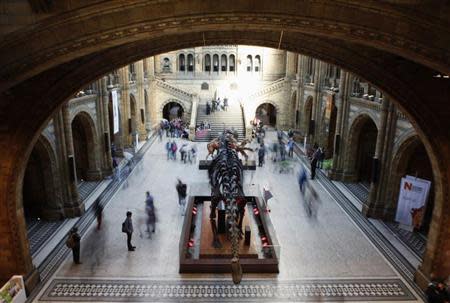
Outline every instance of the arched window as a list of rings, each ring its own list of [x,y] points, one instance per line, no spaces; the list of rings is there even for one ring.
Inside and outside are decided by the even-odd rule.
[[[183,71],[184,73],[185,69],[185,56],[184,54],[180,54],[179,57],[179,71]]]
[[[206,54],[205,56],[204,71],[210,72],[211,70],[211,58],[209,54]]]
[[[218,72],[219,70],[219,56],[216,54],[214,54],[213,57],[213,70],[214,72]]]
[[[221,57],[221,71],[226,72],[227,70],[227,57],[224,53]]]
[[[313,71],[313,59],[310,57],[308,57],[307,62],[307,73],[308,75],[312,75]]]
[[[230,72],[234,72],[235,70],[235,55],[230,55],[229,60],[229,70]]]
[[[134,63],[133,63],[129,65],[129,81],[135,81],[136,79],[135,67]]]
[[[261,65],[261,60],[259,55],[256,55],[255,58],[255,64],[254,68],[255,72],[260,72],[261,68],[260,69]]]
[[[252,57],[253,56],[249,55],[247,57],[247,72],[251,72],[253,68],[253,64]]]
[[[194,58],[192,54],[188,54],[187,59],[188,70],[189,72],[193,72],[194,70]]]

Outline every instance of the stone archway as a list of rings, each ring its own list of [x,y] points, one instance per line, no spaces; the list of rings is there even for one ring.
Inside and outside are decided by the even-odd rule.
[[[161,105],[161,117],[170,121],[173,119],[177,118],[181,118],[183,120],[185,119],[185,115],[186,111],[184,106],[183,103],[175,99],[169,99]]]
[[[38,218],[45,220],[57,220],[62,218],[64,214],[61,198],[60,187],[55,153],[49,142],[45,137],[41,135],[33,148],[27,164],[23,184],[23,202],[24,212],[27,222],[32,221]]]
[[[325,149],[326,159],[333,157],[334,151],[334,144],[336,128],[337,118],[337,108],[334,103],[334,99],[332,100],[328,100],[325,108],[322,113],[322,121],[321,126],[322,124],[321,137],[321,144]]]
[[[431,273],[441,275],[450,273],[450,262],[438,248],[438,242],[450,238],[450,231],[442,226],[448,226],[450,215],[442,210],[450,208],[450,135],[450,113],[442,108],[450,96],[447,80],[434,78],[436,71],[450,75],[450,62],[447,57],[450,52],[448,21],[448,7],[447,3],[415,5],[412,0],[399,3],[337,1],[333,2],[301,1],[285,1],[281,6],[278,2],[263,0],[258,6],[250,6],[245,2],[236,2],[234,6],[218,5],[214,2],[194,0],[188,4],[172,2],[121,5],[119,1],[97,2],[88,5],[60,7],[47,13],[49,17],[11,18],[2,46],[0,85],[2,109],[0,143],[10,148],[0,156],[0,162],[4,163],[0,177],[1,207],[7,210],[7,225],[12,228],[0,230],[11,246],[6,248],[8,254],[17,257],[0,272],[3,278],[14,272],[29,272],[32,267],[26,251],[26,238],[22,229],[20,185],[25,171],[25,162],[40,131],[52,112],[79,88],[114,68],[165,51],[198,45],[243,43],[270,46],[277,45],[290,51],[308,54],[362,75],[398,104],[416,128],[430,155],[436,182],[436,199],[439,205],[434,215],[435,231],[424,264],[424,274],[429,277]],[[47,39],[50,32],[63,39]],[[167,9],[177,3],[177,10]],[[447,253],[450,248],[439,244]],[[165,28],[163,35],[158,28]],[[284,33],[281,42],[280,31]],[[28,107],[28,114],[22,111]],[[433,39],[438,36],[444,39]]]
[[[435,196],[434,180],[431,162],[423,144],[417,135],[410,135],[401,142],[392,161],[392,167],[390,179],[390,192],[388,201],[392,201],[386,207],[387,214],[386,215],[387,219],[393,220],[397,206],[400,182],[401,178],[408,175],[431,181],[430,195],[426,204],[421,226],[418,232],[422,233],[425,238],[428,234],[435,202]]]
[[[361,114],[354,119],[349,130],[346,152],[347,156],[345,163],[344,172],[348,181],[358,181],[366,183],[370,183],[372,172],[372,159],[375,151],[376,139],[378,132],[377,126],[373,119],[368,114]]]
[[[277,109],[272,103],[268,102],[264,102],[260,104],[259,104],[256,109],[254,114],[256,119],[257,119],[262,122],[263,125],[273,127],[277,127],[277,116],[278,112]]]
[[[93,121],[89,114],[85,112],[81,112],[76,114],[71,123],[72,129],[72,136],[73,140],[76,175],[78,181],[84,181],[97,180],[101,178],[98,172],[98,167],[99,155],[97,151],[96,134],[95,126]]]

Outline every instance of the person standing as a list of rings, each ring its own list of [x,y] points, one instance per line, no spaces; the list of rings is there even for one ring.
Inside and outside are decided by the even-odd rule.
[[[149,238],[151,238],[150,234],[150,226],[152,226],[152,230],[151,232],[154,233],[155,231],[155,227],[156,217],[155,212],[154,201],[153,197],[148,190],[146,193],[146,202],[145,200],[146,208],[147,219],[146,223],[147,227],[146,233],[147,231],[149,234]]]
[[[311,164],[311,179],[313,179],[315,178],[317,165],[320,153],[319,147],[314,153],[312,157]]]
[[[179,178],[177,183],[176,188],[178,195],[180,211],[182,216],[186,215],[185,214],[185,208],[187,192],[187,185],[183,183]]]
[[[126,218],[122,225],[122,231],[126,233],[127,235],[127,246],[129,251],[134,251],[136,247],[131,244],[132,236],[134,229],[133,230],[132,216],[132,212],[128,211],[127,210],[126,217]]]
[[[318,167],[321,169],[323,169],[323,162],[325,158],[325,153],[322,147],[319,147],[318,163]]]
[[[78,233],[78,227],[74,227],[70,230],[68,238],[66,241],[66,245],[70,248],[72,249],[73,258],[73,262],[76,264],[82,264],[80,261],[80,254],[81,238],[79,234]]]
[[[228,98],[224,98],[223,103],[224,112],[225,111],[227,111],[228,105]]]
[[[288,155],[291,159],[293,157],[294,143],[293,139],[294,138],[290,137],[287,144],[288,148]]]

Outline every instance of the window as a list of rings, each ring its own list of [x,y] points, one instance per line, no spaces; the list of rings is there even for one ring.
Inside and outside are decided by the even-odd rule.
[[[211,58],[209,54],[208,54],[206,55],[205,56],[205,66],[204,71],[208,71],[207,72],[211,71]]]
[[[187,58],[188,66],[188,70],[189,72],[193,72],[194,70],[194,58],[192,54],[188,54]]]
[[[227,56],[223,54],[221,57],[221,71],[226,72],[227,70]]]
[[[260,57],[261,56],[257,55],[255,57],[255,66],[254,68],[255,72],[260,72],[261,68],[260,69],[261,63]]]
[[[179,71],[185,71],[185,56],[184,54],[180,54],[179,57]]]
[[[229,60],[229,70],[230,72],[234,72],[235,70],[235,57],[234,55],[230,55]]]
[[[250,55],[248,55],[247,58],[247,72],[251,72],[253,68],[252,56]]]
[[[135,67],[134,63],[133,63],[129,65],[129,81],[136,81],[136,78]]]
[[[214,72],[218,72],[219,70],[219,56],[216,54],[214,54],[213,57],[213,70]]]

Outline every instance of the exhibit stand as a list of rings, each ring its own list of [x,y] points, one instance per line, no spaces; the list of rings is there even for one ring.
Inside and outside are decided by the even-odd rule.
[[[24,303],[26,300],[26,295],[24,282],[22,276],[18,275],[14,275],[0,290],[0,303]]]

